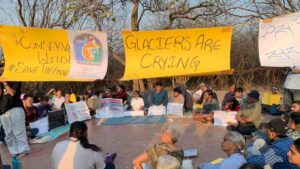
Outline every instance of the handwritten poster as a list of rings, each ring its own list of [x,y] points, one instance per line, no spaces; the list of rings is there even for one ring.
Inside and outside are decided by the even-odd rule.
[[[214,28],[202,28],[188,29],[168,30],[135,32],[129,31],[125,31],[122,33],[126,58],[125,72],[122,80],[140,79],[144,78],[165,77],[187,75],[197,75],[214,73],[228,71],[230,72],[230,53],[231,43],[232,27],[218,27]]]
[[[296,13],[290,15],[268,19],[262,20],[260,21],[259,32],[259,50],[260,62],[262,66],[280,67],[284,67],[299,66],[300,64],[300,13]]]
[[[3,76],[0,78],[9,81],[91,81],[94,79],[89,76],[85,77],[85,74],[78,73],[77,76],[73,76],[69,77],[71,62],[70,57],[71,53],[70,46],[70,42],[68,37],[68,33],[66,30],[56,29],[34,28],[10,26],[0,26],[0,43],[3,48],[5,61],[5,66]]]
[[[107,37],[106,33],[97,32],[79,31],[68,31],[69,41],[70,39],[71,59],[71,66],[70,70],[69,77],[74,78],[84,78],[103,79],[106,74],[108,62],[108,54]]]
[[[228,124],[228,122],[237,123],[236,116],[237,112],[233,112],[221,111],[214,111],[214,125],[217,126],[227,126]]]
[[[154,105],[150,107],[149,106],[148,115],[152,116],[153,115],[164,115],[168,112],[166,112],[166,107],[164,106],[160,106],[162,105],[158,106]]]
[[[86,120],[91,119],[91,116],[88,107],[86,103],[82,101],[81,101],[79,102],[78,102],[70,104],[66,104],[65,106],[68,118],[68,120],[69,124],[70,124],[76,121],[82,121]]]
[[[109,118],[120,117],[124,117],[124,115],[123,110],[124,110],[123,106],[122,99],[106,98],[101,100],[101,107],[96,110],[96,118]]]
[[[168,103],[167,108],[167,114],[170,115],[183,116],[183,106],[184,106],[183,104],[173,103]]]

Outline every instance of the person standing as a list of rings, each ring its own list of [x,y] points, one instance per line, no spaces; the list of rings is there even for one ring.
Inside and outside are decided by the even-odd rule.
[[[27,140],[25,120],[25,114],[20,96],[21,94],[21,82],[9,82],[3,81],[1,85],[3,85],[1,88],[3,94],[1,97],[0,117],[0,121],[3,127],[4,131],[6,135],[5,140],[8,147],[9,151],[12,155],[27,154],[31,151],[30,150]]]
[[[283,99],[283,103],[285,107],[286,111],[290,111],[289,110],[293,102],[297,100],[300,100],[300,66],[296,66],[292,68],[292,69],[288,75],[285,82],[284,87]]]

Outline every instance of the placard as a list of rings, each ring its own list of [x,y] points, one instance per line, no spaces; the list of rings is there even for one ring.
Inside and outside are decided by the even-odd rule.
[[[259,52],[260,62],[262,66],[281,67],[285,67],[300,66],[300,37],[300,13],[295,13],[289,15],[277,17],[269,19],[261,20],[259,28]]]
[[[48,132],[49,128],[48,116],[45,117],[40,119],[36,121],[29,124],[29,125],[31,128],[35,128],[39,129],[39,131],[38,135],[43,134]]]
[[[217,126],[228,126],[228,122],[235,123],[237,123],[236,116],[237,112],[232,111],[226,112],[228,111],[214,111],[214,125]]]
[[[71,59],[71,64],[70,71],[68,76],[72,78],[81,78],[102,79],[105,77],[107,71],[108,59],[107,34],[103,32],[79,31],[68,31],[68,36],[70,41]]]
[[[65,106],[68,118],[68,120],[69,124],[70,124],[76,121],[82,121],[86,120],[91,119],[91,116],[87,105],[84,101],[80,101],[75,103],[67,104]]]
[[[166,110],[165,106],[156,106],[154,105],[150,107],[149,106],[148,115],[165,115],[166,114]]]
[[[167,114],[170,115],[183,116],[183,106],[184,106],[183,104],[173,103],[168,103],[167,108]]]
[[[226,72],[231,73],[230,66],[230,57],[231,43],[232,27],[217,27],[213,28],[202,28],[184,29],[170,30],[148,31],[123,31],[122,35],[125,51],[125,62],[126,60],[125,72],[122,80],[142,79],[147,78],[170,77],[188,75],[194,75],[224,73]]]

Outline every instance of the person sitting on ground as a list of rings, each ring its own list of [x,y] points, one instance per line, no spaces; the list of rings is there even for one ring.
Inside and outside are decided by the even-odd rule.
[[[174,157],[170,155],[163,155],[159,157],[157,163],[157,168],[155,169],[181,169],[181,165],[179,161]]]
[[[138,111],[143,110],[144,106],[144,101],[140,96],[140,95],[139,91],[136,90],[135,92],[134,90],[133,97],[130,103],[131,105],[131,110],[134,111]]]
[[[112,98],[112,93],[110,89],[105,89],[105,90],[102,97],[103,99],[108,98]]]
[[[86,93],[88,94],[89,98],[93,96],[96,96],[96,92],[94,92],[94,89],[92,85],[88,85],[86,89]]]
[[[289,129],[287,133],[287,136],[293,139],[294,140],[298,139],[299,137],[300,139],[300,113],[292,113],[291,115],[290,113],[288,125]]]
[[[162,82],[159,81],[155,83],[155,90],[152,92],[151,97],[151,105],[160,106],[164,106],[166,107],[168,103],[168,95],[167,91],[162,88]]]
[[[251,133],[257,130],[257,129],[260,125],[262,120],[261,111],[261,105],[259,101],[259,97],[260,95],[256,90],[252,90],[251,92],[246,95],[248,96],[246,102],[240,105],[240,111],[238,111],[236,118],[238,122],[239,123],[235,124],[230,123],[228,127],[229,130],[237,131],[242,134],[245,135],[251,135]]]
[[[185,85],[181,85],[180,84],[179,89],[181,92],[182,97],[183,95],[184,101],[184,107],[183,107],[185,112],[192,112],[193,108],[193,99],[191,93],[186,89]]]
[[[200,169],[238,169],[244,164],[247,162],[243,155],[241,153],[245,146],[245,141],[244,137],[240,133],[233,131],[228,131],[225,135],[222,143],[221,146],[222,151],[224,151],[228,157],[229,158],[224,159],[220,164],[204,163],[200,165],[199,166]]]
[[[87,125],[83,122],[78,121],[71,124],[69,136],[71,138],[68,140],[62,141],[56,144],[53,150],[52,155],[52,168],[57,169],[110,169],[114,169],[115,167],[113,163],[115,156],[111,157],[108,156],[105,162],[100,148],[94,144],[90,144],[88,140],[88,134],[87,129],[88,131]]]
[[[26,94],[23,99],[23,104],[25,112],[26,117],[25,118],[26,122],[26,126],[27,136],[31,138],[32,139],[36,137],[39,131],[39,129],[37,128],[32,128],[30,127],[30,123],[34,122],[38,120],[37,109],[34,105],[33,107],[33,96],[28,94]]]
[[[238,111],[240,110],[240,106],[238,101],[234,98],[233,98],[229,100],[228,100],[224,106],[223,109],[225,111]]]
[[[44,96],[43,98],[42,96],[40,103],[37,107],[37,115],[39,119],[47,116],[49,112],[53,111],[52,110],[52,106],[49,104],[49,100],[48,97]]]
[[[295,140],[294,140],[293,144],[290,149],[288,153],[288,159],[290,163],[294,164],[300,168],[300,138]]]
[[[127,98],[128,96],[124,85],[119,85],[118,84],[116,93],[113,93],[113,98],[122,99],[123,104],[126,104],[127,102]]]
[[[178,148],[175,144],[176,144],[182,132],[179,127],[172,126],[168,126],[163,129],[160,137],[161,141],[161,143],[151,146],[143,153],[134,159],[133,164],[135,168],[136,169],[142,169],[142,163],[144,163],[148,162],[152,169],[153,169],[157,168],[157,164],[158,160],[159,157],[165,155],[170,155],[176,158],[180,163],[181,165],[184,156],[183,154],[183,150]]]
[[[46,94],[46,95],[49,99],[50,101],[55,95],[56,97],[56,89],[55,88],[51,88]]]
[[[73,103],[70,99],[70,93],[68,92],[66,92],[64,96],[64,102],[61,106],[61,109],[64,109],[65,107],[65,105]]]
[[[274,169],[278,169],[289,168],[293,169],[298,167],[288,162],[288,158],[287,154],[290,149],[291,146],[293,141],[292,139],[286,136],[286,135],[288,128],[286,122],[281,119],[273,119],[265,126],[266,128],[266,134],[269,141],[271,141],[271,144],[269,148],[261,152],[261,154],[257,155],[251,155],[247,157],[247,162],[263,166],[269,166]],[[251,146],[251,142],[250,144],[247,146]]]
[[[61,90],[57,90],[56,93],[55,97],[54,95],[53,98],[51,100],[51,104],[53,104],[53,109],[58,110],[62,109],[61,108],[62,103],[63,104],[65,100],[63,96],[62,97],[62,92]]]
[[[220,107],[218,101],[213,98],[212,95],[213,92],[211,90],[207,90],[204,92],[204,96],[203,107],[202,109],[196,109],[193,114],[193,119],[199,121],[206,123],[211,123],[213,120],[213,111],[218,110],[220,110]]]
[[[285,113],[281,115],[281,118],[287,122],[289,121],[289,115],[292,113],[300,113],[300,101],[294,101],[291,106],[290,108],[290,112],[285,112]]]
[[[175,88],[174,88],[173,92],[174,90],[174,96],[172,100],[172,103],[184,104],[184,98],[181,93],[181,89],[180,91],[179,87]]]
[[[213,92],[212,88],[208,86],[209,87],[205,87],[208,88],[203,92],[202,93],[202,94],[198,102],[196,103],[201,105],[202,104],[203,104],[204,97],[205,91],[210,90],[212,93],[212,98],[213,98],[217,101],[219,102],[217,95],[215,92]]]
[[[224,107],[227,101],[232,100],[235,96],[235,92],[236,86],[237,85],[233,84],[229,87],[229,92],[227,92],[224,96],[221,107],[222,107],[222,110],[224,110]]]
[[[243,99],[244,99],[243,96],[244,89],[241,87],[237,87],[235,91],[235,94],[234,95],[236,99],[239,103],[240,104],[241,104]]]
[[[199,88],[195,93],[194,91],[193,98],[195,103],[196,103],[200,100],[200,96],[201,97],[203,92],[207,90],[205,83],[201,83],[199,84]]]
[[[283,112],[280,111],[280,106],[281,106],[279,102],[280,102],[281,98],[281,97],[280,93],[279,95],[278,88],[274,86],[271,89],[271,93],[269,93],[269,99],[270,101],[266,103],[262,104],[262,111],[263,113],[267,113],[271,115],[281,115]],[[266,94],[268,94],[267,92]]]
[[[248,163],[244,164],[238,169],[264,169],[262,166],[254,164]]]

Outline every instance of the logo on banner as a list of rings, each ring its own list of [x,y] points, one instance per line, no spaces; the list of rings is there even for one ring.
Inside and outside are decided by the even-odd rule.
[[[74,47],[75,45],[76,58],[77,62],[81,64],[101,64],[103,52],[101,42],[94,36],[90,34],[88,34],[84,33],[86,34],[81,34],[76,37],[75,36]]]

